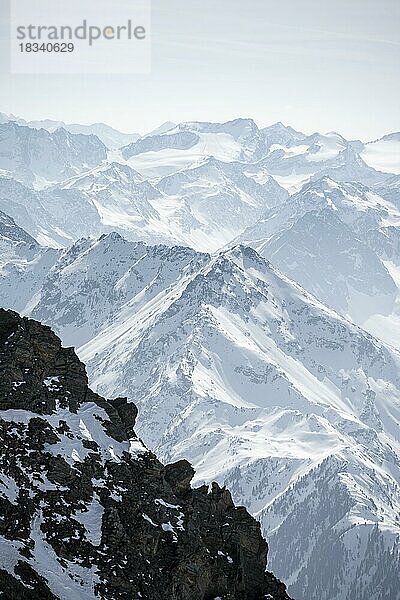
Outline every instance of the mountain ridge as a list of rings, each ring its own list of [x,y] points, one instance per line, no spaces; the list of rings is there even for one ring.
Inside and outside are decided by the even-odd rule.
[[[76,344],[96,390],[109,397],[129,397],[140,409],[136,430],[164,462],[179,461],[181,478],[189,478],[191,471],[180,462],[188,458],[196,468],[194,484],[228,486],[236,503],[245,505],[258,521],[271,544],[269,555],[273,571],[285,581],[296,600],[392,600],[398,596],[400,464],[399,430],[400,416],[400,214],[397,133],[369,142],[347,140],[337,132],[305,134],[279,122],[263,129],[251,119],[243,118],[221,123],[202,121],[167,123],[121,149],[105,150],[95,141],[98,152],[76,142],[79,137],[61,129],[57,135],[16,124],[1,125],[25,136],[19,147],[5,141],[0,182],[0,304],[51,325],[66,344]],[[86,526],[99,508],[98,493],[79,517],[89,536],[98,539],[99,531]],[[12,392],[16,397],[24,390],[22,375]],[[81,417],[85,424],[91,411],[103,418],[93,406]],[[76,423],[70,423],[74,434],[83,435]],[[14,482],[6,480],[12,502]],[[176,530],[174,517],[162,521]],[[78,454],[86,453],[76,441]],[[155,523],[157,516],[144,512]]]
[[[229,492],[215,483],[209,488],[190,489],[194,471],[187,461],[163,466],[134,433],[137,408],[122,398],[107,401],[88,389],[86,371],[71,348],[64,348],[49,328],[0,308],[0,367],[1,371],[0,422],[3,455],[0,494],[0,503],[9,520],[0,527],[0,590],[11,597],[67,600],[114,599],[130,596],[145,599],[200,600],[221,595],[229,599],[258,600],[267,596],[276,600],[289,600],[284,585],[265,569],[267,545],[261,536],[259,526],[245,510],[234,506]]]

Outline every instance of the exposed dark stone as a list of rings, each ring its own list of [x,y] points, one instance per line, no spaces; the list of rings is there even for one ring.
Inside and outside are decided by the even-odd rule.
[[[116,399],[109,401],[112,405],[117,411],[128,432],[133,430],[136,420],[138,412],[136,405],[132,403],[128,403],[127,398],[116,398]]]
[[[194,476],[195,471],[190,463],[186,460],[180,460],[176,462],[165,466],[165,478],[171,487],[174,493],[178,496],[184,496],[191,491],[190,483]]]
[[[26,563],[19,563],[15,568],[15,574],[22,578],[19,580],[14,577],[5,570],[0,569],[0,588],[2,600],[57,600],[57,597],[51,593],[44,580],[37,575]],[[28,569],[31,569],[30,580],[28,580]]]
[[[64,348],[50,329],[10,311],[0,310],[0,477],[5,493],[0,491],[0,533],[4,541],[7,569],[0,570],[0,595],[6,599],[70,600],[69,592],[59,581],[75,586],[74,597],[79,597],[79,589],[85,589],[85,596],[107,600],[211,600],[218,597],[228,600],[288,600],[284,586],[266,571],[267,544],[261,535],[260,526],[243,507],[235,507],[229,491],[215,484],[194,489],[189,486],[195,471],[185,459],[164,467],[153,454],[144,448],[133,429],[137,415],[137,408],[124,397],[108,401],[88,389],[85,369],[71,348]],[[49,558],[58,571],[58,579],[50,579],[44,563]],[[97,578],[92,582],[92,568]]]

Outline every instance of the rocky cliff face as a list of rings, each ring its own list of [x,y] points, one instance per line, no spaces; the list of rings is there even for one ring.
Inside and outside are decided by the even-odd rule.
[[[133,432],[138,410],[123,398],[106,401],[88,388],[85,368],[71,348],[64,348],[49,328],[10,311],[0,310],[0,593],[4,599],[59,599],[63,600],[114,599],[180,600],[243,599],[289,600],[284,587],[266,568],[267,545],[261,535],[259,524],[241,507],[234,507],[229,491],[214,484],[193,490],[189,484],[195,472],[185,459],[164,467]]]

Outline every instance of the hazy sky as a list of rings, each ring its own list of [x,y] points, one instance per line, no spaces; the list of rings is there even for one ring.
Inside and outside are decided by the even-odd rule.
[[[83,123],[102,121],[124,131],[147,131],[166,121],[200,120],[221,121],[241,116],[254,118],[263,127],[279,120],[306,132],[335,130],[350,138],[373,139],[400,128],[400,0],[152,0],[152,72],[148,75],[9,75],[8,68],[6,1],[0,0],[2,4],[1,100],[0,111],[13,113],[29,119],[50,118]]]

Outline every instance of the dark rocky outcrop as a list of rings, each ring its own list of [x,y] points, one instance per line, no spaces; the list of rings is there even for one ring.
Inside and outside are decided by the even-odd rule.
[[[235,507],[229,491],[215,484],[194,489],[189,486],[195,471],[186,460],[165,467],[143,445],[133,431],[138,409],[124,398],[106,401],[88,388],[85,369],[72,348],[64,348],[49,328],[10,311],[0,310],[0,593],[3,599],[86,600],[91,598],[164,600],[261,599],[288,600],[284,585],[266,571],[267,544],[261,535],[259,524],[241,507]]]

